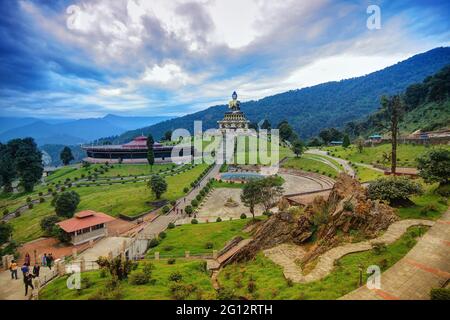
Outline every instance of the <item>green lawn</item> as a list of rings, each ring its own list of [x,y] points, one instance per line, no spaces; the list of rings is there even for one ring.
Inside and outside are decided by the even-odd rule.
[[[147,175],[164,171],[170,168],[175,168],[176,164],[155,164],[150,172],[150,166],[146,164],[113,164],[109,166],[109,170],[98,176],[101,177],[112,177],[121,176],[125,177],[130,176],[136,176]],[[86,178],[87,177],[96,173],[95,169],[100,170],[102,165],[104,167],[106,165],[94,164],[86,168],[84,167],[77,168],[74,166],[63,167],[57,170],[45,179],[47,183],[51,182],[55,183],[59,182],[62,183],[68,178],[72,180],[76,178],[80,179],[83,174]]]
[[[216,180],[215,179],[212,183],[212,187],[215,188],[232,188],[243,189],[245,185],[244,183],[240,183],[236,182],[237,183],[231,183],[222,181],[220,182]]]
[[[338,173],[334,168],[322,162],[313,159],[308,157],[303,156],[298,158],[296,157],[289,159],[283,163],[282,167],[306,171],[310,172],[314,172],[334,178],[336,178]]]
[[[34,205],[33,209],[26,211],[19,217],[14,218],[8,222],[13,226],[13,239],[21,243],[24,243],[38,238],[43,236],[43,233],[40,227],[40,223],[41,219],[49,215],[54,214],[54,208],[50,204],[50,202],[46,202],[41,204]]]
[[[99,186],[82,187],[78,188],[74,187],[68,190],[74,190],[80,195],[81,201],[76,211],[86,210],[88,209],[103,212],[113,216],[117,216],[121,213],[126,215],[133,216],[151,210],[152,206],[149,203],[156,200],[144,181],[134,183],[118,184]],[[37,238],[42,235],[39,224],[40,220],[44,217],[53,214],[54,210],[49,203],[51,199],[47,199],[47,202],[40,204],[36,204],[33,209],[25,211],[20,217],[12,219],[10,223],[14,226],[15,230],[13,234],[13,238],[18,241],[23,242],[29,241]],[[188,186],[207,168],[207,164],[200,164],[188,171],[171,176],[165,178],[168,184],[168,191],[163,195],[163,199],[172,200],[178,199],[184,195],[183,189]]]
[[[152,171],[150,170],[150,166],[146,164],[114,164],[114,167],[110,169],[101,176],[104,177],[114,177],[119,175],[124,177],[129,176],[136,176],[147,175],[156,173],[177,167],[175,164],[157,164],[153,166]]]
[[[119,291],[121,294],[121,299],[128,300],[165,300],[174,299],[169,289],[176,283],[169,280],[169,276],[174,272],[178,272],[182,274],[182,279],[180,283],[194,286],[196,290],[189,295],[187,299],[215,299],[215,291],[212,286],[209,273],[204,270],[204,262],[199,260],[191,260],[177,259],[175,264],[169,265],[166,260],[151,261],[155,268],[152,272],[152,277],[155,281],[155,284],[137,285],[133,285],[126,279],[121,282]],[[75,290],[69,290],[66,284],[67,276],[54,280],[41,290],[39,299],[44,300],[76,300],[99,299],[99,291],[105,291],[105,287],[108,277],[102,278],[100,271],[87,272],[82,274],[82,279],[88,279],[90,286],[79,291]],[[142,269],[142,263],[139,263],[139,269]]]
[[[378,265],[384,271],[393,265],[405,255],[415,245],[417,237],[425,231],[426,227],[412,227],[398,240],[387,247],[386,251],[378,255],[371,250],[347,255],[341,258],[333,271],[327,276],[321,280],[305,284],[289,284],[284,277],[281,267],[277,265],[260,253],[255,259],[245,263],[233,264],[225,267],[219,274],[219,283],[226,288],[233,291],[236,296],[252,299],[318,300],[325,300],[336,299],[357,288],[359,276],[359,264],[363,266],[364,270],[371,265]],[[255,293],[249,293],[248,284],[250,279],[253,279],[256,285]],[[364,272],[364,283],[368,275]]]
[[[363,183],[366,182],[373,181],[378,179],[384,177],[384,173],[359,165],[354,165],[353,167],[356,173],[358,180]]]
[[[175,227],[174,229],[168,229],[166,233],[167,237],[161,241],[157,247],[153,248],[148,251],[148,256],[153,258],[154,252],[160,252],[160,257],[184,256],[186,250],[193,254],[212,254],[212,250],[221,250],[225,244],[235,236],[241,236],[246,237],[246,235],[242,230],[250,219],[239,219],[230,221],[214,222],[198,224],[187,224]],[[207,243],[213,243],[213,248],[206,248]]]
[[[272,155],[272,151],[271,142],[266,140],[261,139],[256,137],[245,137],[245,147],[242,142],[238,142],[237,147],[235,150],[235,154],[234,161],[238,164],[244,164],[241,162],[245,162],[245,164],[255,164],[270,165],[273,163],[265,163],[269,160],[272,161],[271,157]],[[279,152],[277,161],[281,161],[285,157],[289,157],[293,156],[292,150],[284,146],[279,146]],[[250,153],[250,144],[254,144],[258,143],[257,154]],[[267,152],[263,153],[259,146],[260,146],[265,142],[266,144],[266,148]],[[263,158],[268,156],[268,159]]]
[[[435,189],[437,188],[437,185],[424,185],[424,193],[421,195],[411,197],[411,200],[416,204],[412,207],[400,208],[396,209],[397,215],[402,219],[425,219],[436,220],[447,210],[448,206],[448,199],[441,196],[435,193]]]
[[[386,166],[390,166],[390,162],[383,162],[383,153],[389,154],[391,150],[391,144],[382,144],[372,147],[365,147],[362,153],[359,153],[356,146],[352,145],[347,148],[339,147],[327,147],[323,149],[328,151],[330,155],[351,161],[352,162],[357,162],[369,164],[378,164]],[[416,167],[416,159],[434,148],[444,148],[450,151],[450,146],[443,145],[428,147],[423,145],[399,144],[398,147],[397,157],[399,166],[410,167]]]

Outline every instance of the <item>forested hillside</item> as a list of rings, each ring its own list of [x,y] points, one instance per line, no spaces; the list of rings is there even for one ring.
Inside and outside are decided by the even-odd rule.
[[[400,124],[400,129],[402,133],[411,133],[417,130],[428,131],[450,127],[450,64],[432,76],[426,78],[423,82],[411,85],[405,91],[403,95],[404,107],[404,113],[403,118]],[[367,136],[380,130],[380,123],[386,123],[388,120],[384,112],[377,111],[362,121],[358,122],[351,122],[346,124],[345,131],[352,136]]]
[[[385,69],[364,76],[337,82],[331,82],[307,88],[290,91],[261,99],[261,100],[242,103],[242,109],[250,120],[255,123],[268,118],[273,127],[286,118],[291,123],[297,133],[304,139],[318,134],[323,128],[332,127],[341,127],[349,121],[360,119],[372,113],[378,109],[381,96],[402,92],[412,84],[421,82],[428,76],[434,74],[450,62],[450,47],[434,49],[423,54],[419,54]],[[223,105],[211,107],[205,110],[144,128],[127,132],[118,137],[114,142],[125,142],[142,133],[146,134],[150,133],[158,140],[166,131],[178,128],[183,128],[193,131],[193,120],[202,120],[204,129],[217,127],[217,121],[221,119],[227,107]]]

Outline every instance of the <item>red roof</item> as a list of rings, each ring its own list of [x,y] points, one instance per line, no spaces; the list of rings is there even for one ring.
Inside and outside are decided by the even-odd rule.
[[[132,141],[122,145],[122,148],[128,149],[126,148],[137,149],[147,149],[147,137],[143,136],[138,136]],[[158,143],[154,143],[154,147],[159,147],[162,145]]]
[[[62,221],[57,224],[65,231],[69,233],[86,228],[105,223],[115,220],[114,218],[104,213],[88,210],[86,211],[82,211],[76,214],[73,218]]]

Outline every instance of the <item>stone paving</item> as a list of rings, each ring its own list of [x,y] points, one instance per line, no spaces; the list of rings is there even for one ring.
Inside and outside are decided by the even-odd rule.
[[[241,189],[235,188],[217,188],[208,195],[201,205],[195,217],[201,223],[208,221],[213,223],[219,216],[222,220],[235,219],[239,219],[241,214],[244,213],[249,217],[249,209],[243,205],[240,199]],[[284,173],[279,174],[282,176],[285,182],[283,185],[284,190],[284,194],[290,194],[294,193],[314,191],[323,189],[322,183],[307,177]],[[228,207],[224,206],[228,198],[232,198],[238,205],[234,207]],[[264,210],[262,206],[258,206],[255,210],[255,216],[261,216]],[[177,224],[182,224],[191,223],[192,218],[185,218],[177,221]]]
[[[319,280],[326,276],[333,270],[335,261],[348,254],[358,252],[369,250],[372,248],[372,244],[382,242],[388,245],[399,239],[406,231],[410,227],[416,225],[423,225],[432,226],[436,223],[432,221],[426,220],[411,219],[398,221],[393,223],[384,234],[377,238],[370,240],[357,243],[350,243],[340,246],[331,249],[319,257],[315,268],[309,274],[304,275],[301,268],[295,261],[301,259],[304,254],[304,249],[299,246],[283,244],[264,251],[265,255],[274,262],[282,266],[285,277],[297,283],[306,283]]]
[[[370,290],[365,285],[342,297],[342,300],[428,300],[431,289],[443,287],[450,279],[450,210],[444,214],[418,242],[416,246],[403,258],[381,275],[381,289]]]
[[[9,270],[0,272],[0,300],[27,300],[31,298],[32,292],[31,288],[29,288],[28,294],[29,295],[25,296],[25,288],[22,273],[19,268],[18,273],[18,280],[11,279],[11,275]],[[51,271],[50,269],[46,267],[41,267],[40,272],[40,277],[34,280],[35,290],[37,290],[36,285],[36,281],[45,283],[47,278],[51,278],[54,272],[56,272],[53,267]]]

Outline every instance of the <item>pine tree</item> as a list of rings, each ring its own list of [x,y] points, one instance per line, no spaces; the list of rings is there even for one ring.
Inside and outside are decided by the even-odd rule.
[[[155,161],[154,152],[154,140],[152,135],[150,133],[147,138],[147,146],[148,150],[147,153],[147,159],[152,171],[152,167],[153,167]]]
[[[345,134],[343,140],[343,144],[341,145],[345,148],[349,147],[351,143],[350,144],[350,139],[348,134]]]
[[[69,147],[65,146],[61,152],[60,154],[60,158],[64,166],[65,164],[65,166],[69,165],[70,161],[73,161],[74,159],[71,149]]]

